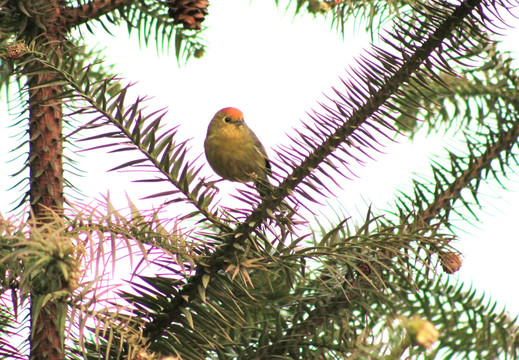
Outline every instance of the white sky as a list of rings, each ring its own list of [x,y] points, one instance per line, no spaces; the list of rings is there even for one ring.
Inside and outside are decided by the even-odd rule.
[[[292,13],[277,9],[272,1],[227,0],[213,4],[204,25],[209,27],[203,34],[208,47],[203,59],[193,59],[179,68],[174,55],[157,55],[155,47],[139,48],[137,39],[129,39],[124,28],[117,32],[115,37],[106,36],[100,27],[94,36],[88,34],[86,43],[106,47],[107,62],[116,64],[114,71],[129,82],[137,82],[133,93],[153,97],[148,104],[150,109],[169,108],[164,124],[172,127],[180,124],[179,139],[192,138],[192,155],[202,154],[202,145],[208,122],[219,108],[230,106],[238,107],[244,112],[246,120],[273,157],[272,148],[287,142],[286,133],[306,119],[305,112],[318,107],[317,101],[324,100],[323,93],[332,95],[331,86],[340,87],[339,77],[346,77],[345,70],[368,44],[368,37],[350,27],[344,41],[320,15],[314,20],[308,16],[293,18]],[[465,258],[461,271],[452,277],[473,285],[507,307],[512,315],[519,314],[519,290],[514,285],[519,266],[515,257],[519,250],[519,236],[514,226],[518,216],[519,188],[517,176],[511,176],[512,181],[503,182],[511,191],[484,187],[482,198],[485,209],[477,213],[482,223],[461,224],[459,247]],[[339,204],[353,215],[364,214],[368,204],[372,202],[380,209],[388,209],[394,198],[394,190],[409,187],[412,172],[427,173],[429,154],[442,145],[442,137],[417,135],[415,143],[386,144],[385,154],[379,154],[363,168],[355,170],[360,179],[348,182],[337,200],[329,199],[332,206]],[[119,207],[125,207],[125,192],[142,207],[151,207],[154,202],[137,200],[156,191],[129,181],[139,177],[125,173],[105,173],[109,169],[122,163],[121,158],[97,151],[84,153],[85,158],[80,159],[80,168],[87,171],[86,177],[72,180],[88,197],[98,198],[110,191],[113,202]],[[1,176],[0,212],[5,216],[12,207],[9,203],[20,195],[6,190],[20,180],[8,177],[20,167],[19,162],[2,166]],[[17,142],[3,136],[0,145],[0,163],[4,164],[13,157],[7,153]],[[517,51],[516,40],[519,36],[518,30],[506,30],[504,47]],[[2,135],[16,135],[16,129],[6,129],[11,121],[3,115]],[[235,183],[220,184],[221,193],[234,192]],[[213,174],[207,165],[202,175]]]

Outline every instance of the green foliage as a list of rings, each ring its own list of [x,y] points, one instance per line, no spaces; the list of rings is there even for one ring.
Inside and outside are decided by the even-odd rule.
[[[63,138],[94,145],[86,149],[128,154],[128,159],[111,170],[137,170],[137,182],[155,185],[148,197],[165,200],[158,210],[144,212],[128,200],[128,213],[117,211],[108,199],[96,206],[68,206],[66,212],[42,223],[0,220],[0,253],[2,297],[16,317],[30,297],[34,324],[47,302],[58,306],[58,326],[68,358],[157,358],[168,355],[191,359],[347,359],[450,358],[518,358],[518,324],[474,291],[453,283],[443,274],[445,254],[457,255],[449,228],[452,214],[477,216],[479,185],[482,181],[498,181],[517,165],[515,148],[519,136],[516,76],[510,60],[495,47],[490,19],[493,9],[509,7],[506,1],[487,2],[471,0],[458,4],[442,0],[423,2],[348,1],[327,3],[334,22],[341,25],[353,15],[373,29],[391,19],[392,30],[360,60],[328,103],[313,112],[285,147],[278,150],[273,192],[261,199],[251,188],[234,195],[243,208],[228,209],[217,205],[215,183],[199,177],[201,168],[188,152],[189,143],[162,123],[165,110],[147,110],[145,97],[129,100],[130,85],[123,85],[96,52],[65,39],[57,47],[33,39],[17,61],[4,57],[2,64],[8,71],[4,86],[12,80],[50,74],[49,81],[33,85],[27,91],[58,85],[60,89],[50,100],[60,101],[68,111],[64,118],[69,131]],[[363,220],[344,219],[317,220],[317,231],[298,215],[298,210],[333,195],[352,162],[362,162],[381,147],[380,137],[391,138],[406,126],[415,132],[418,116],[426,116],[432,132],[455,117],[455,129],[465,133],[466,152],[445,152],[446,161],[434,163],[429,178],[415,181],[411,192],[400,195],[393,213],[369,210]],[[175,28],[163,2],[113,0],[95,14],[103,28],[124,23],[147,45],[152,41],[163,51],[174,38],[176,54],[188,56],[200,45],[197,34]],[[409,323],[417,315],[435,325],[441,336],[430,350],[410,340]],[[7,14],[24,17],[9,3],[0,17],[3,49],[23,30],[8,21]],[[93,31],[88,22],[75,12],[83,2],[70,1],[64,15],[65,27],[84,26]],[[127,264],[132,276],[121,286],[114,277],[119,264]],[[0,309],[0,327],[11,327],[12,317]],[[163,212],[175,203],[180,214],[172,219]],[[16,349],[4,347],[1,354],[11,355]],[[307,2],[297,1],[297,11],[303,9]],[[295,210],[286,212],[285,201]],[[476,66],[463,65],[471,59]]]
[[[101,27],[110,33],[110,27],[113,26],[125,25],[130,35],[133,32],[137,32],[140,43],[146,46],[151,44],[155,44],[157,51],[169,52],[172,44],[173,48],[179,62],[182,60],[186,61],[198,51],[204,48],[203,40],[201,38],[201,31],[192,30],[188,30],[174,26],[174,20],[168,17],[168,9],[166,1],[160,1],[140,0],[138,1],[119,1],[120,5],[114,8],[115,12],[107,14],[104,18],[99,18],[97,22]],[[95,33],[95,30],[87,21],[84,25],[90,33]]]
[[[305,11],[316,16],[322,15],[331,18],[331,25],[344,35],[347,22],[354,21],[355,24],[369,32],[374,37],[379,33],[385,24],[387,24],[399,14],[410,10],[409,5],[421,4],[412,0],[384,1],[377,0],[347,1],[337,0],[339,1],[301,0],[292,1],[288,1],[287,10],[295,1],[295,13],[298,14]],[[276,0],[279,7],[280,1]]]
[[[17,334],[15,331],[16,329],[15,316],[11,312],[11,308],[2,303],[0,306],[0,328],[4,336],[0,340],[0,358],[11,359],[21,359],[25,358],[19,352],[16,346],[13,346],[11,341],[7,338],[15,338]]]

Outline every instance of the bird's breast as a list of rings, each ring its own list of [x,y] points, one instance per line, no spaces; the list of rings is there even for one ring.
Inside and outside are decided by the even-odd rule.
[[[254,176],[265,177],[265,158],[250,139],[235,132],[230,132],[222,133],[217,136],[209,136],[206,140],[205,146],[206,156],[211,166],[215,172],[224,178],[233,181],[247,182],[252,181]]]

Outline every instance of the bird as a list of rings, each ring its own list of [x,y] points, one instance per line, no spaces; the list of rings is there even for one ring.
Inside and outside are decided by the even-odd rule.
[[[245,183],[250,182],[254,183],[261,197],[265,197],[271,188],[268,178],[271,174],[271,165],[268,156],[264,147],[255,134],[245,123],[243,113],[239,109],[232,107],[225,107],[217,112],[212,119],[209,124],[204,144],[205,155],[209,164],[216,174],[224,179],[232,181]]]

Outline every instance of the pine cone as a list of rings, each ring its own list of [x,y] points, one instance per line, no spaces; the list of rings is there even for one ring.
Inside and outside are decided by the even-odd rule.
[[[456,272],[461,268],[462,262],[461,256],[459,254],[451,252],[444,252],[440,254],[440,261],[442,266],[445,273],[452,274]]]
[[[206,0],[169,0],[167,3],[169,7],[168,16],[174,19],[174,23],[177,24],[181,23],[185,29],[201,30],[201,24],[205,19],[205,17],[208,13],[207,7],[210,3]]]

